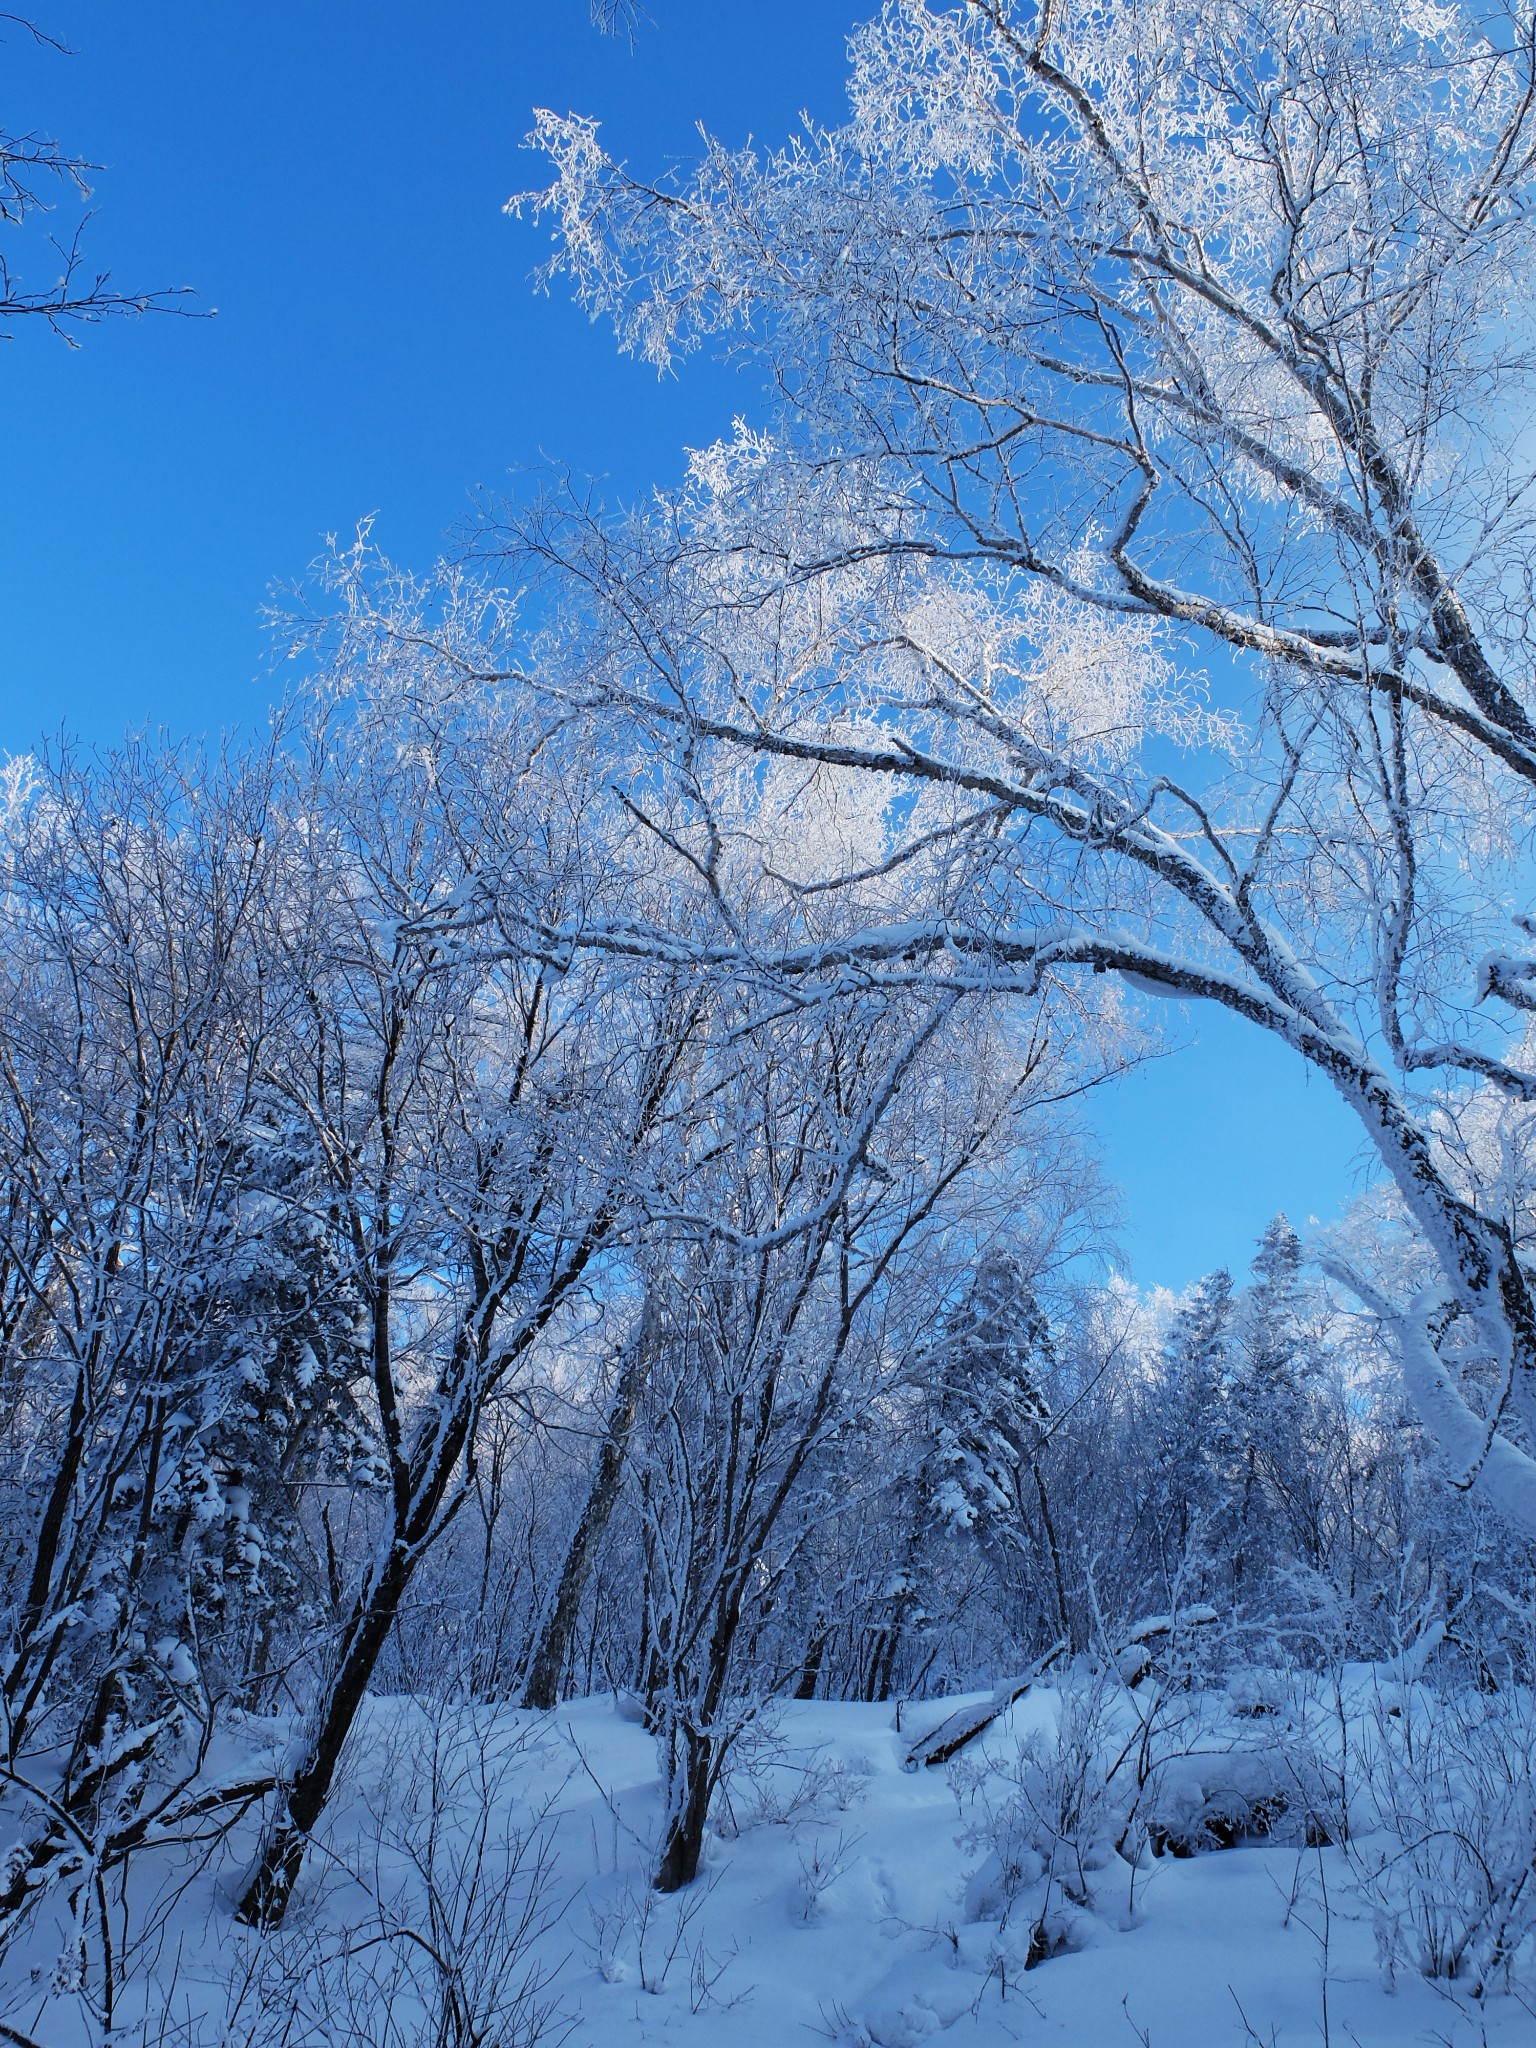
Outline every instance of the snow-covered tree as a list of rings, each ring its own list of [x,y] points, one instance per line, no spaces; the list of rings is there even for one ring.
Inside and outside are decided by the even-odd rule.
[[[47,1888],[72,1881],[170,1814],[199,1768],[220,1681],[201,1640],[199,1548],[177,1532],[206,1492],[205,1432],[219,1429],[228,1409],[219,1363],[227,1348],[227,1262],[242,1250],[232,1230],[230,1168],[257,1102],[256,1074],[275,1047],[259,969],[258,905],[274,859],[272,755],[209,760],[136,746],[96,768],[62,756],[37,763],[24,799],[7,822],[0,1069],[0,1166],[4,1179],[0,1298],[5,1301],[0,1579],[0,1751],[19,1829],[0,1895],[0,1939]],[[226,1516],[228,1501],[213,1498],[210,1520]]]
[[[899,1388],[916,1350],[935,1239],[954,1229],[969,1177],[1028,1141],[1024,1115],[1046,1087],[1039,1069],[1009,1070],[1003,1047],[946,1007],[857,998],[756,1030],[735,1049],[733,1087],[711,1091],[694,1204],[712,1228],[689,1227],[664,1281],[660,1349],[643,1398],[639,1484],[645,1541],[646,1622],[639,1676],[662,1747],[669,1805],[655,1882],[670,1891],[694,1879],[712,1798],[765,1693],[797,1689],[829,1600],[807,1600],[800,1563],[820,1551],[818,1526],[833,1508],[846,1515],[894,1475],[850,1471],[848,1457],[869,1444],[868,1413]],[[796,1626],[783,1627],[793,1594]]]
[[[603,757],[560,742],[559,721],[519,690],[485,690],[500,621],[494,608],[459,607],[450,620],[460,639],[451,660],[394,628],[344,614],[327,649],[327,665],[299,708],[305,741],[287,798],[300,821],[270,916],[292,1010],[280,1089],[323,1156],[348,1291],[356,1298],[378,1472],[335,1578],[339,1620],[240,1912],[257,1926],[280,1922],[353,1725],[421,1565],[474,1493],[481,1431],[491,1403],[537,1383],[541,1360],[593,1274],[662,1199],[692,1077],[697,999],[665,966],[544,958],[523,936],[544,917],[614,901],[624,879],[599,836],[616,825],[613,810],[588,803]],[[466,911],[490,896],[503,936],[492,948],[460,942]]]
[[[1536,749],[1531,699],[1530,310],[1536,129],[1526,13],[1358,0],[1229,8],[1213,0],[892,1],[854,38],[850,118],[769,153],[708,144],[696,169],[653,187],[607,158],[590,120],[540,117],[555,180],[532,204],[557,230],[554,265],[633,350],[664,366],[713,333],[746,337],[783,394],[778,417],[706,452],[662,518],[605,523],[587,506],[543,506],[521,524],[522,546],[575,576],[564,650],[552,642],[544,681],[570,698],[624,706],[690,763],[722,749],[866,779],[886,822],[884,853],[858,865],[861,912],[830,934],[782,933],[773,958],[785,983],[923,976],[948,988],[1028,992],[1111,973],[1152,997],[1214,1001],[1289,1045],[1352,1109],[1438,1263],[1426,1293],[1385,1301],[1419,1411],[1454,1472],[1525,1530],[1536,1531],[1536,1465],[1519,1431],[1488,1430],[1460,1360],[1488,1358],[1507,1412],[1536,1427],[1536,1295],[1500,1190],[1440,1136],[1434,1091],[1486,1079],[1518,1101],[1536,1093],[1512,1030],[1536,1002],[1536,970],[1520,932]],[[1205,664],[1222,710],[1207,711],[1192,663]]]
[[[1050,1329],[1018,1254],[995,1248],[981,1256],[962,1301],[951,1316],[931,1363],[937,1383],[933,1437],[927,1476],[932,1509],[950,1528],[973,1536],[992,1556],[1005,1584],[1043,1593],[1055,1628],[1064,1635],[1071,1629],[1066,1571],[1042,1469],[1043,1441],[1050,1414],[1050,1383],[1055,1363]]]
[[[1302,1245],[1284,1216],[1277,1216],[1264,1231],[1251,1264],[1252,1282],[1244,1292],[1227,1406],[1240,1472],[1235,1555],[1240,1572],[1260,1556],[1282,1554],[1317,1566],[1322,1550],[1321,1505],[1313,1479],[1319,1462],[1308,1455],[1312,1399],[1321,1362],[1308,1322],[1308,1310],[1317,1313],[1317,1289],[1313,1287],[1309,1303],[1302,1279]]]
[[[326,1582],[303,1518],[312,1487],[322,1489],[318,1525],[329,1526],[323,1491],[378,1472],[378,1445],[358,1399],[366,1370],[364,1301],[354,1286],[338,1207],[312,1130],[279,1095],[265,1090],[229,1141],[222,1169],[226,1191],[208,1261],[203,1342],[189,1359],[181,1398],[186,1444],[158,1515],[169,1551],[189,1558],[191,1593],[204,1646],[219,1647],[225,1683],[258,1688],[284,1617],[314,1625],[325,1604]]]
[[[1231,1447],[1225,1404],[1233,1338],[1234,1304],[1231,1278],[1224,1268],[1198,1282],[1177,1312],[1149,1379],[1146,1424],[1149,1451],[1144,1508],[1164,1588],[1172,1587],[1191,1555],[1213,1556],[1227,1516]]]

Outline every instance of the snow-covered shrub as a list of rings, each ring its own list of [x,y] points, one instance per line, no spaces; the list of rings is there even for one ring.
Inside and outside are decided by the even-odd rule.
[[[1117,1672],[1126,1685],[1132,1689],[1154,1674],[1187,1685],[1192,1682],[1194,1631],[1219,1623],[1217,1610],[1199,1602],[1181,1612],[1143,1617],[1127,1630],[1115,1658]]]
[[[1428,1977],[1459,1980],[1476,1996],[1506,1987],[1521,1951],[1536,1937],[1536,1700],[1527,1688],[1492,1695],[1470,1690],[1434,1696],[1421,1686],[1393,1686],[1373,1694],[1361,1744],[1361,1796],[1348,1852],[1357,1885],[1373,1916],[1383,1976],[1389,1983],[1402,1962]]]
[[[1185,1857],[1267,1839],[1319,1847],[1338,1839],[1343,1828],[1339,1787],[1339,1723],[1333,1692],[1317,1675],[1264,1665],[1232,1665],[1223,1684],[1184,1690],[1161,1676],[1132,1694],[1141,1728],[1126,1763],[1135,1773],[1137,1792],[1120,1845],[1128,1856],[1144,1848],[1154,1856]],[[1197,1634],[1230,1644],[1234,1632],[1202,1624]]]
[[[1163,1761],[1151,1780],[1142,1816],[1152,1853],[1183,1857],[1269,1838],[1321,1846],[1333,1838],[1320,1778],[1307,1752],[1282,1741],[1220,1750],[1202,1750]]]
[[[966,1821],[961,1846],[982,1856],[965,1887],[965,1918],[1028,1927],[1028,1940],[1020,1960],[1025,1969],[1086,1939],[1099,1874],[1115,1865],[1129,1794],[1114,1781],[1114,1761],[1124,1744],[1113,1740],[1114,1686],[1098,1675],[1062,1689],[1055,1728],[1023,1734],[1011,1755],[957,1758],[949,1774]]]
[[[871,1767],[862,1759],[835,1756],[822,1745],[793,1747],[780,1738],[774,1715],[765,1713],[737,1754],[723,1784],[715,1826],[722,1838],[732,1840],[758,1826],[795,1827],[802,1823],[826,1823],[860,1802],[867,1790]]]
[[[807,1926],[821,1918],[823,1898],[852,1867],[861,1837],[850,1837],[840,1830],[834,1839],[829,1839],[823,1830],[817,1829],[798,1854],[799,1872],[793,1890],[792,1909],[794,1916]]]
[[[370,1819],[354,1845],[329,1844],[327,1893],[293,1930],[249,1940],[247,1973],[234,1984],[225,2036],[254,2048],[439,2048],[439,2044],[495,2043],[497,2048],[531,2048],[564,2038],[570,2024],[555,1991],[549,1962],[535,1951],[569,1904],[555,1867],[549,1811],[557,1785],[528,1797],[542,1772],[538,1743],[470,1707],[434,1704],[422,1712],[408,1704],[371,1750],[364,1803]]]
[[[690,2009],[696,2015],[715,2006],[727,2010],[747,1995],[746,1989],[728,1990],[721,1988],[740,1951],[734,1940],[712,1951],[700,1925],[720,1874],[714,1871],[674,1894],[659,1893],[646,1871],[630,1868],[605,1885],[585,1887],[587,1932],[580,1937],[595,1970],[605,1983],[615,1985],[634,1980],[645,1994],[658,1998],[685,1987]]]

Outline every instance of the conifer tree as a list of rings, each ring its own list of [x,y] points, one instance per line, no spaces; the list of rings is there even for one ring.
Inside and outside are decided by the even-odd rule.
[[[1251,1264],[1252,1283],[1243,1295],[1233,1359],[1229,1404],[1241,1472],[1236,1559],[1240,1567],[1260,1553],[1273,1557],[1287,1552],[1315,1565],[1319,1546],[1318,1517],[1308,1478],[1307,1436],[1310,1406],[1309,1383],[1316,1378],[1317,1365],[1307,1330],[1307,1296],[1301,1273],[1303,1247],[1282,1213],[1265,1228]]]
[[[969,1532],[989,1554],[1007,1590],[1013,1594],[1044,1576],[1053,1628],[1071,1633],[1071,1608],[1061,1544],[1040,1461],[1050,1414],[1048,1388],[1056,1360],[1050,1329],[1017,1254],[993,1249],[980,1258],[965,1297],[947,1325],[937,1351],[938,1397],[926,1486],[935,1512],[952,1530]]]
[[[229,1186],[202,1308],[202,1341],[190,1358],[182,1406],[183,1447],[159,1518],[172,1578],[187,1576],[205,1647],[216,1646],[222,1681],[240,1686],[260,1682],[279,1622],[312,1617],[323,1580],[304,1559],[306,1490],[316,1481],[368,1485],[378,1478],[378,1454],[357,1396],[367,1367],[362,1345],[363,1313],[313,1135],[279,1100],[260,1100],[228,1145],[224,1167]],[[310,1516],[312,1531],[330,1553],[331,1509],[323,1505]]]
[[[1154,1380],[1149,1434],[1153,1447],[1149,1507],[1158,1572],[1166,1585],[1175,1583],[1195,1549],[1210,1558],[1230,1495],[1228,1477],[1231,1449],[1224,1397],[1230,1367],[1235,1311],[1232,1279],[1223,1268],[1199,1280],[1179,1309],[1164,1344]]]

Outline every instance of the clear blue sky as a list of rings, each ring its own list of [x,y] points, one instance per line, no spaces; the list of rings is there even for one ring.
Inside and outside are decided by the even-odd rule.
[[[709,442],[758,394],[733,371],[704,362],[669,382],[615,354],[609,333],[526,281],[545,245],[500,212],[507,195],[540,175],[519,144],[536,103],[599,115],[610,149],[648,167],[691,149],[698,119],[729,141],[783,136],[803,109],[834,119],[842,107],[843,37],[858,11],[835,0],[654,0],[636,49],[592,32],[584,0],[224,1],[215,7],[178,0],[41,0],[43,24],[75,46],[70,60],[31,51],[12,31],[0,52],[0,84],[13,125],[49,128],[100,165],[90,252],[121,287],[192,283],[216,319],[122,322],[86,332],[79,351],[27,330],[0,349],[0,432],[7,515],[0,559],[0,749],[22,751],[45,731],[109,742],[132,723],[194,733],[259,720],[270,694],[259,611],[272,584],[299,577],[325,537],[377,512],[380,545],[403,562],[425,564],[468,511],[470,492],[548,454],[630,492],[677,477],[682,445]],[[1126,1187],[1126,1242],[1138,1279],[1181,1286],[1218,1262],[1241,1265],[1271,1213],[1329,1216],[1352,1185],[1355,1127],[1293,1055],[1198,1005],[1181,1027],[1190,1046],[1123,1084],[1095,1105],[1110,1168]]]

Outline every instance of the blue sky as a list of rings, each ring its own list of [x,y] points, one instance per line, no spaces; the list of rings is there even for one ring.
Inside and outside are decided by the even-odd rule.
[[[842,108],[843,37],[858,11],[827,0],[732,6],[709,0],[655,0],[636,48],[592,33],[584,0],[458,0],[454,3],[140,0],[47,0],[46,24],[77,51],[67,62],[8,37],[0,55],[9,120],[52,130],[100,164],[90,254],[122,287],[192,283],[215,319],[151,319],[88,331],[78,351],[26,330],[0,349],[0,432],[8,515],[0,561],[0,749],[18,751],[60,730],[105,744],[134,724],[198,733],[259,721],[273,689],[259,613],[272,585],[300,577],[326,536],[376,513],[379,544],[404,563],[425,564],[469,511],[470,494],[550,455],[629,493],[678,476],[682,446],[710,442],[758,393],[735,371],[704,361],[671,381],[616,356],[609,333],[527,282],[546,245],[500,208],[540,171],[519,146],[535,104],[599,115],[609,148],[648,168],[691,149],[698,119],[730,142],[781,137],[804,109],[832,120]],[[1139,1279],[1181,1286],[1218,1262],[1241,1266],[1271,1213],[1328,1217],[1355,1186],[1356,1126],[1294,1055],[1202,1005],[1174,1022],[1182,1047],[1094,1103],[1108,1165],[1125,1187],[1125,1243]]]

